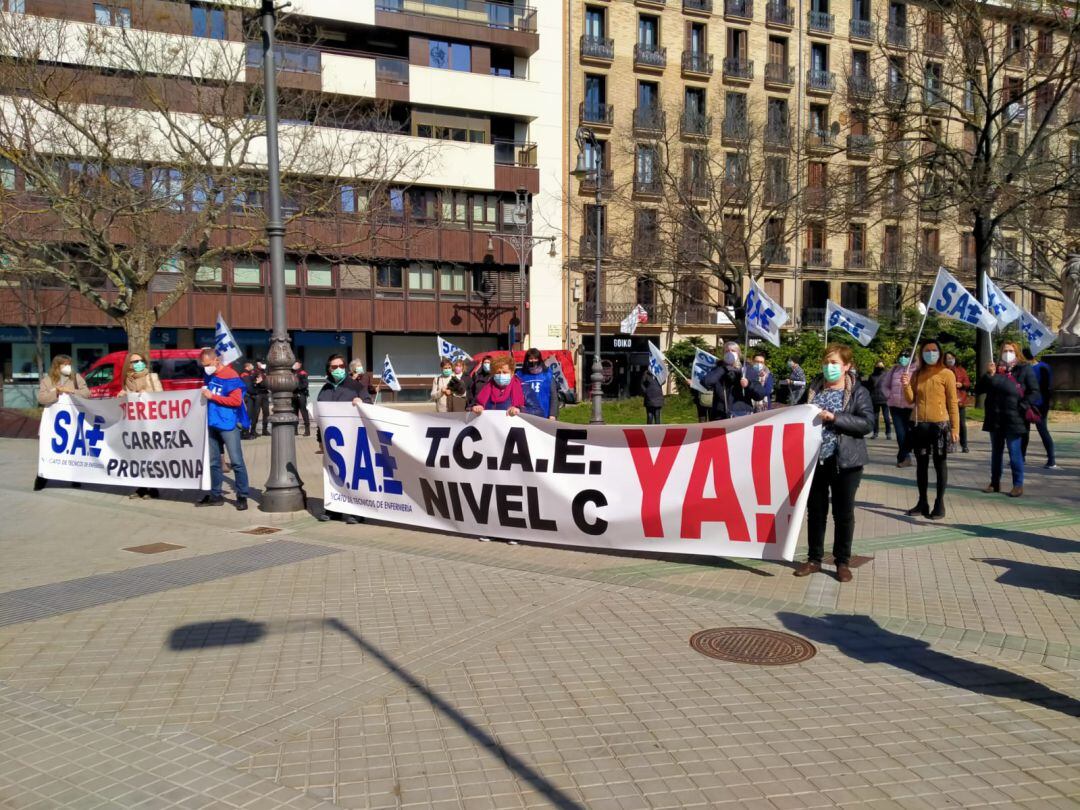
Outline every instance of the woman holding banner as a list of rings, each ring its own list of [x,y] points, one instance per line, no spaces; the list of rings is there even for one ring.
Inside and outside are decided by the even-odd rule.
[[[124,362],[122,369],[123,385],[117,397],[125,397],[129,394],[150,393],[162,392],[163,388],[158,375],[150,371],[147,363],[142,355],[136,352],[130,352]],[[157,488],[138,487],[129,497],[133,499],[146,498],[158,498],[160,494]]]
[[[74,371],[71,357],[67,355],[57,355],[53,360],[48,373],[41,378],[37,398],[39,404],[46,407],[57,402],[61,394],[67,394],[73,396],[87,399],[91,397],[90,391],[83,377]],[[33,487],[34,491],[39,491],[46,486],[48,480],[39,475],[35,479]],[[77,489],[82,485],[76,482],[71,485]]]
[[[985,414],[983,430],[991,435],[991,481],[982,491],[988,493],[1000,492],[1004,451],[1008,448],[1013,487],[1009,493],[1010,497],[1022,497],[1024,478],[1023,438],[1029,431],[1029,418],[1034,419],[1032,399],[1039,386],[1030,367],[1022,362],[1016,344],[1006,340],[1002,345],[999,361],[988,364],[976,387],[976,394],[986,395],[984,406]]]
[[[820,408],[823,424],[821,448],[808,499],[808,559],[793,572],[797,578],[820,572],[823,559],[826,525],[831,500],[834,526],[833,556],[836,567],[836,578],[842,583],[853,579],[849,566],[854,529],[854,499],[861,480],[863,468],[869,460],[865,437],[873,430],[874,410],[870,395],[853,370],[853,353],[850,347],[834,343],[826,349],[821,376],[811,385],[808,402]]]
[[[479,414],[486,410],[497,410],[506,411],[509,416],[516,416],[525,406],[525,397],[521,381],[514,373],[514,362],[510,355],[493,358],[492,365],[493,377],[477,394],[473,412]]]
[[[944,496],[947,483],[947,448],[959,440],[960,424],[955,374],[944,363],[941,347],[936,340],[923,341],[921,352],[922,363],[914,375],[905,372],[902,376],[905,400],[913,406],[910,429],[910,444],[916,456],[919,499],[916,505],[905,513],[910,516],[920,515],[937,521],[945,517]],[[936,500],[931,512],[928,501],[928,480],[931,455],[934,463],[936,479]]]

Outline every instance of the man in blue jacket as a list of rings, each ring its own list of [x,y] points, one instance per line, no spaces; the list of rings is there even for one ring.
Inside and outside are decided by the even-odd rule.
[[[236,489],[236,509],[241,512],[247,509],[248,477],[241,446],[242,432],[250,428],[250,421],[244,405],[245,382],[231,366],[223,363],[213,348],[203,348],[199,356],[206,380],[202,393],[207,402],[207,430],[209,446],[209,462],[211,477],[211,491],[195,504],[200,507],[222,505],[224,501],[222,490],[224,477],[221,460],[223,449],[227,449],[235,477]]]
[[[517,371],[525,396],[524,412],[541,418],[556,419],[559,407],[558,388],[552,368],[544,366],[541,351],[531,347],[525,354],[522,368]]]

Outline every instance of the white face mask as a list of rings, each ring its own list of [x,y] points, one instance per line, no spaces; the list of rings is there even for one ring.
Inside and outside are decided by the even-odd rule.
[[[207,376],[211,376],[215,374],[217,370],[217,364],[211,364],[209,365],[203,365],[204,371]]]
[[[739,358],[738,354],[732,351],[725,352],[724,358],[725,362],[729,365],[734,365],[738,363]]]
[[[1002,361],[1007,365],[1014,363],[1016,359],[1015,353],[1011,351],[1004,351],[1001,356]]]
[[[71,376],[72,372],[72,366],[69,364],[65,364],[60,367],[60,371],[63,376]]]

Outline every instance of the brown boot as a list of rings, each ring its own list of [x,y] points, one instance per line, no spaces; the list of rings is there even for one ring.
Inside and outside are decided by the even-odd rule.
[[[1015,486],[1008,493],[1009,497],[1017,498],[1023,495],[1023,486]]]
[[[799,577],[804,577],[821,571],[821,565],[820,561],[812,561],[808,560],[797,567],[793,573],[794,576]]]
[[[850,582],[852,579],[852,573],[849,566],[846,564],[841,563],[836,565],[836,579],[841,582]]]
[[[982,489],[982,492],[987,493],[996,493],[1000,492],[1000,485],[992,483]]]

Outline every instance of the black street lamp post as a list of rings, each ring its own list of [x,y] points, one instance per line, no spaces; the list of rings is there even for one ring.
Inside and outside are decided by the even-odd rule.
[[[572,175],[579,179],[587,179],[591,175],[594,181],[595,209],[594,243],[595,255],[594,288],[594,350],[591,374],[591,388],[592,410],[590,424],[604,424],[602,409],[602,400],[603,368],[601,358],[601,282],[603,243],[602,186],[602,162],[599,142],[594,131],[587,127],[579,126],[576,135],[576,141],[579,148],[577,163]],[[586,143],[592,148],[593,161],[591,167],[585,155]]]

